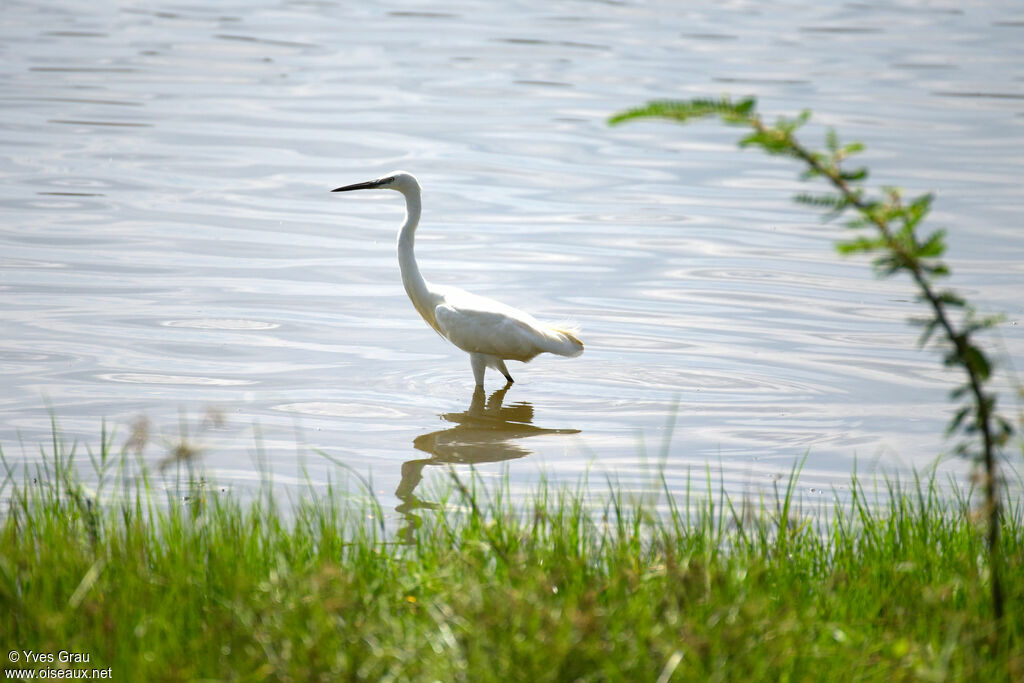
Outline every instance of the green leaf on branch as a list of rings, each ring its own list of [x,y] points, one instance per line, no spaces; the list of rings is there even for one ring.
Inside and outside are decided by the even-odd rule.
[[[826,134],[825,140],[827,149],[834,155],[839,152],[839,148],[840,144],[838,135],[834,128],[829,128]]]
[[[965,419],[970,412],[971,406],[962,406],[955,414],[947,426],[946,432],[947,436],[954,433],[960,429]]]
[[[841,171],[838,173],[838,177],[847,182],[858,182],[864,180],[868,177],[868,169],[864,167],[859,168],[848,171]]]
[[[752,133],[739,141],[739,146],[743,148],[751,146],[757,146],[762,148],[766,152],[772,155],[786,155],[793,156],[794,152],[790,137],[785,133],[777,129],[772,129],[757,129]]]
[[[872,264],[877,276],[883,278],[891,276],[904,267],[904,260],[897,254],[889,253],[875,259]]]
[[[847,198],[839,194],[819,194],[799,193],[794,198],[795,202],[823,209],[828,209],[825,219],[830,219],[842,213],[850,204]]]
[[[904,219],[909,227],[914,228],[929,212],[933,199],[933,195],[929,193],[918,197],[905,208]]]
[[[946,289],[937,293],[935,298],[938,302],[951,307],[960,308],[964,307],[966,302],[955,291]]]
[[[918,256],[922,258],[936,258],[942,255],[945,251],[945,230],[939,230],[932,233],[927,237],[926,241],[919,246],[918,251]]]
[[[836,251],[842,255],[847,255],[857,253],[866,253],[879,250],[885,248],[887,243],[883,238],[873,237],[858,237],[851,240],[843,241],[836,244]]]
[[[919,347],[925,347],[938,328],[940,321],[936,318],[911,318],[911,324],[919,325],[924,328],[918,338],[917,343]]]
[[[967,328],[971,333],[981,331],[995,327],[1004,322],[1006,316],[999,314],[976,318],[972,313],[967,323]]]
[[[733,103],[728,97],[719,99],[696,99],[687,101],[669,100],[660,100],[652,101],[643,106],[618,113],[609,118],[609,123],[613,125],[634,119],[649,118],[664,118],[682,122],[713,116],[718,116],[728,123],[741,124],[747,123],[755,116],[754,112],[756,100],[750,97]]]

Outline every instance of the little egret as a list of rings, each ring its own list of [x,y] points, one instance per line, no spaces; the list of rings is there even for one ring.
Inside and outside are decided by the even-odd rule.
[[[526,313],[491,299],[474,295],[454,287],[434,285],[425,280],[421,274],[414,255],[414,239],[421,212],[421,188],[415,177],[407,172],[397,171],[378,179],[337,188],[333,192],[373,189],[388,189],[400,192],[406,200],[406,218],[398,234],[398,257],[403,285],[416,310],[435,331],[456,346],[469,354],[476,385],[483,387],[486,367],[495,368],[503,374],[508,383],[514,382],[504,362],[508,360],[527,362],[544,352],[570,357],[579,356],[583,350],[583,343],[575,336],[574,331],[541,323]]]

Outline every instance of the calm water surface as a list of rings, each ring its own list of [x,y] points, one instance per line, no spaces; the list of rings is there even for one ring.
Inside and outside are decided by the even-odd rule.
[[[906,283],[875,281],[864,261],[838,259],[831,248],[837,229],[789,200],[800,187],[793,165],[735,149],[738,131],[707,123],[684,128],[653,122],[608,129],[606,116],[652,98],[755,94],[768,116],[811,108],[817,116],[803,137],[818,145],[826,125],[866,144],[875,182],[938,193],[933,225],[949,226],[954,284],[982,309],[1008,315],[993,340],[1009,360],[1024,361],[1024,11],[1016,3],[839,3],[670,2],[354,3],[258,1],[238,5],[6,2],[0,13],[0,213],[0,440],[9,459],[33,461],[50,434],[48,403],[68,440],[96,444],[104,417],[123,443],[140,414],[153,426],[147,456],[156,462],[186,422],[218,483],[243,489],[258,481],[257,452],[282,487],[307,477],[321,485],[340,470],[317,449],[369,478],[385,506],[407,512],[423,505],[450,463],[477,463],[482,477],[508,476],[517,492],[540,476],[572,483],[585,474],[642,489],[659,466],[675,491],[709,468],[733,492],[769,486],[807,454],[800,493],[810,500],[848,482],[849,472],[925,467],[953,446],[941,438],[952,382],[933,353],[917,351],[906,319],[917,310]],[[330,194],[327,190],[398,168],[417,174],[426,193],[417,250],[425,276],[523,307],[543,319],[578,322],[588,349],[578,360],[545,357],[511,369],[518,382],[505,393],[492,375],[485,394],[474,394],[468,358],[432,333],[417,316],[401,288],[393,245],[403,203],[395,193]],[[211,408],[225,415],[224,427],[199,427]]]

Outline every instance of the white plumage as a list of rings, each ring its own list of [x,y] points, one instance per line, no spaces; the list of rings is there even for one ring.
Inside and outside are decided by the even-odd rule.
[[[421,189],[415,177],[401,170],[378,179],[337,188],[334,192],[368,189],[390,189],[400,192],[406,199],[406,219],[398,234],[398,255],[403,284],[415,308],[431,327],[456,346],[470,354],[476,385],[483,386],[485,369],[491,367],[501,372],[509,383],[514,382],[505,364],[506,359],[527,362],[544,352],[570,357],[580,356],[584,348],[575,331],[541,323],[527,313],[488,298],[474,295],[454,287],[432,285],[421,276],[414,254],[414,239],[421,212]]]

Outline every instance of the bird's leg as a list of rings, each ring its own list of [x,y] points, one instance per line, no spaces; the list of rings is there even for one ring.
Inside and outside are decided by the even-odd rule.
[[[497,369],[502,373],[509,384],[515,383],[509,372],[505,364],[504,360],[498,358],[496,365]]]
[[[484,354],[476,353],[470,353],[471,364],[476,384],[479,388],[484,386],[484,378],[487,362],[486,356]]]

